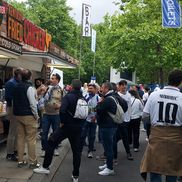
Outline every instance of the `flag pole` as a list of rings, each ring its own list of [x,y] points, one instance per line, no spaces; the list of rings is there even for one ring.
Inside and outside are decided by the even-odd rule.
[[[78,79],[82,78],[81,77],[81,70],[82,56],[82,45],[83,41],[82,37],[83,29],[83,10],[84,12],[83,7],[83,3],[82,5],[82,13],[81,22],[80,35],[80,49],[79,62],[79,66]]]
[[[80,54],[79,58],[80,56],[79,61],[79,69],[78,78],[80,81],[81,74],[81,70],[82,56],[82,40],[83,42],[82,37],[82,33],[81,31],[80,42]]]
[[[95,51],[94,53],[93,66],[93,76],[95,76]]]

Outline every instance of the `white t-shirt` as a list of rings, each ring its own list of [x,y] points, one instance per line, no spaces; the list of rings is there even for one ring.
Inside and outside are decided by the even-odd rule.
[[[180,93],[179,89],[175,87],[169,86],[167,86],[163,89],[156,92],[151,93],[150,97],[149,97],[147,102],[144,108],[144,111],[142,112],[148,113],[150,116],[151,124],[154,126],[182,126],[182,93]]]
[[[126,94],[123,94],[119,92],[117,93],[126,101],[128,106],[128,110],[124,113],[124,122],[129,122],[131,118],[131,96],[129,92],[126,92]]]
[[[131,97],[131,104],[132,102],[131,107],[131,119],[136,119],[141,117],[142,116],[143,108],[144,108],[142,102],[138,99],[132,96]]]
[[[144,103],[148,100],[149,94],[148,92],[145,92],[142,98],[142,99]]]

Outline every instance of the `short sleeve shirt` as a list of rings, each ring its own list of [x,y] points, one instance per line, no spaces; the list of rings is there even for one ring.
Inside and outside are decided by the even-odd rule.
[[[151,124],[154,126],[182,126],[182,93],[180,93],[179,89],[175,87],[169,86],[165,86],[164,89],[151,93],[146,104],[144,108],[144,112],[149,114],[150,116]]]

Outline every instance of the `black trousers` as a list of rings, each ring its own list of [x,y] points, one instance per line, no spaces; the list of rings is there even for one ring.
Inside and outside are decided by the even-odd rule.
[[[67,126],[60,127],[58,127],[55,131],[50,137],[48,141],[48,147],[46,148],[44,162],[43,161],[43,166],[44,168],[48,168],[50,165],[51,164],[54,153],[54,149],[57,147],[60,142],[67,138],[69,138],[68,139],[70,143],[73,155],[73,170],[72,175],[75,176],[79,176],[79,171],[81,160],[81,152],[80,148],[81,142],[81,135],[82,127],[75,127]]]
[[[131,153],[130,150],[128,135],[128,128],[129,122],[124,122],[120,124],[119,124],[117,128],[116,135],[114,137],[113,145],[114,159],[117,159],[117,144],[122,138],[122,140],[126,153],[129,154]]]
[[[140,124],[141,118],[136,118],[138,119],[131,119],[129,123],[128,133],[129,135],[129,144],[133,144],[133,148],[139,148],[139,142],[140,128]]]

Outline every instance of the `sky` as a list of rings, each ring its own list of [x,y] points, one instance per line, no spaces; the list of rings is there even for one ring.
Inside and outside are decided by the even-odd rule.
[[[81,22],[82,7],[82,3],[83,3],[87,4],[91,6],[91,22],[92,24],[96,24],[102,22],[103,20],[103,18],[108,12],[110,16],[111,15],[115,13],[114,12],[118,10],[118,7],[113,4],[113,1],[115,0],[67,0],[67,5],[73,8],[73,9],[70,13],[70,14],[76,21],[79,25]],[[19,2],[26,1],[24,0],[16,0]]]
[[[111,15],[114,14],[115,11],[119,9],[118,8],[115,4],[114,6],[113,1],[115,0],[67,0],[67,5],[68,5],[73,8],[73,9],[70,15],[75,19],[78,24],[81,23],[82,6],[82,2],[83,3],[87,4],[91,6],[91,22],[92,24],[96,24],[102,22],[103,20],[103,18],[108,12],[110,16]]]

